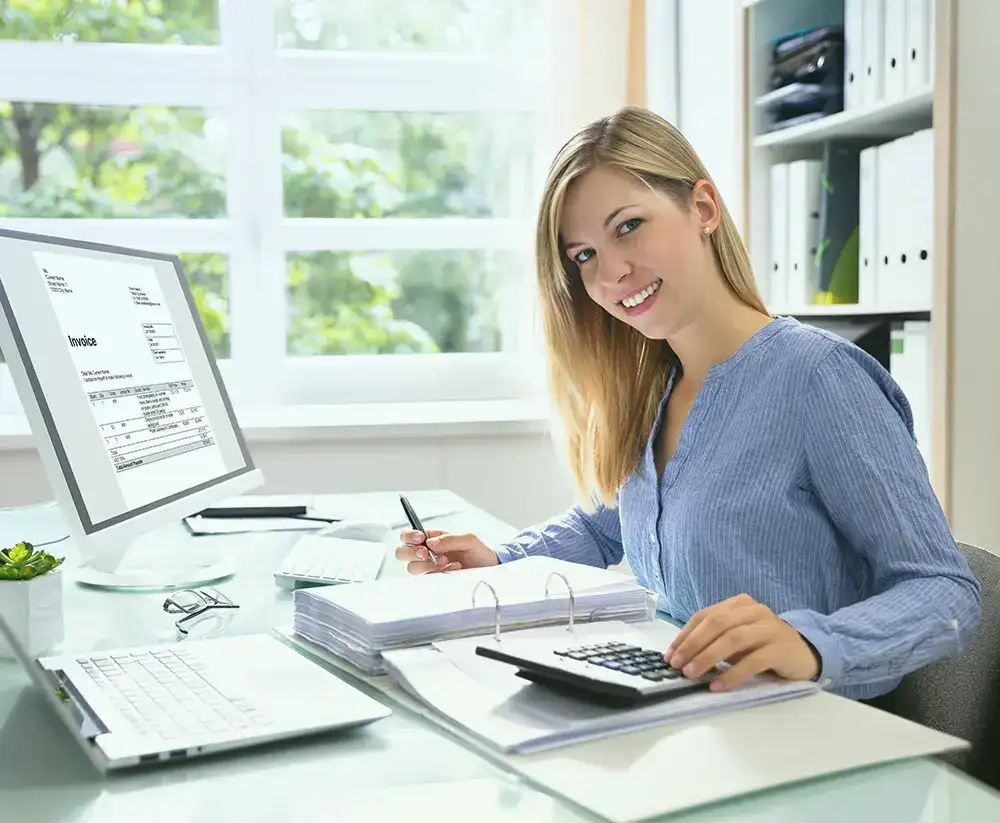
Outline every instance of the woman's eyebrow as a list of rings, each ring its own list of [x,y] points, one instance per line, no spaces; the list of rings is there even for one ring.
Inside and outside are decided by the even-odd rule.
[[[621,212],[636,205],[637,204],[626,204],[616,208],[609,213],[605,219],[603,224],[606,229],[612,220]],[[577,241],[564,243],[564,248],[567,250],[574,247],[585,245],[584,243]]]

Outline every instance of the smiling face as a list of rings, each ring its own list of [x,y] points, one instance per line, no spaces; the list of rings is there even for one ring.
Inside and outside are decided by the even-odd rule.
[[[651,339],[667,339],[695,319],[711,290],[712,250],[704,228],[714,231],[720,218],[713,186],[703,180],[695,187],[688,206],[683,206],[665,192],[653,189],[631,175],[609,166],[597,166],[575,181],[567,192],[561,217],[560,234],[567,257],[576,265],[588,296],[613,316],[627,323]]]

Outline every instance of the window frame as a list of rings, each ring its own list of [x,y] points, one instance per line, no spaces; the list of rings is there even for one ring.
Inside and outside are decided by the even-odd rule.
[[[0,218],[3,227],[173,253],[222,253],[227,256],[230,357],[219,364],[237,406],[508,399],[539,396],[541,348],[529,269],[533,214],[517,219],[418,218],[414,219],[340,219],[286,218],[283,213],[281,133],[285,112],[309,110],[448,112],[542,112],[555,91],[541,56],[488,56],[446,53],[304,51],[277,48],[275,4],[219,2],[220,45],[204,46],[0,41],[0,99],[87,105],[162,105],[218,112],[227,122],[225,174],[227,216],[219,219],[106,219]],[[485,354],[286,356],[286,252],[398,250],[508,249],[524,255],[525,264],[504,279],[499,296],[503,351]],[[0,414],[20,411],[7,368],[0,364]],[[553,6],[538,2],[546,31],[551,29]],[[536,156],[533,180],[540,184],[546,158]],[[535,192],[525,192],[525,203],[533,207]],[[541,135],[535,151],[545,152]]]

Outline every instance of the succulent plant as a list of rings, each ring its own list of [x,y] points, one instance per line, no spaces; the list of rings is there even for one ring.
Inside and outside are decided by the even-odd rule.
[[[65,558],[57,558],[44,551],[36,551],[31,543],[21,542],[11,548],[0,551],[0,580],[26,580],[48,573],[62,564]]]

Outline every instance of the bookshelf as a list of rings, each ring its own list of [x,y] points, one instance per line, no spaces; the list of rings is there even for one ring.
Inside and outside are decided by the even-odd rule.
[[[870,139],[874,141],[902,136],[932,125],[932,108],[933,90],[928,88],[892,101],[885,101],[854,110],[831,114],[817,121],[756,136],[753,142],[755,150],[807,145],[826,140],[837,139]]]
[[[918,441],[942,501],[947,495],[948,464],[942,455],[947,443],[939,436],[945,405],[934,398],[950,379],[934,349],[935,295],[942,292],[935,280],[945,275],[934,252],[940,207],[931,203],[940,181],[927,182],[925,188],[898,195],[900,201],[926,204],[926,254],[931,259],[920,269],[925,287],[908,292],[889,288],[892,271],[909,273],[913,267],[893,269],[887,252],[886,277],[875,290],[873,270],[860,267],[856,298],[851,302],[815,303],[797,289],[773,281],[776,270],[792,269],[791,259],[778,262],[779,252],[771,247],[784,235],[773,226],[782,210],[774,207],[773,167],[811,161],[826,174],[828,166],[820,166],[831,145],[849,146],[854,151],[885,146],[921,132],[926,140],[922,166],[933,179],[939,165],[934,158],[942,145],[936,131],[935,104],[941,97],[936,88],[948,62],[935,59],[938,6],[955,0],[924,0],[927,31],[924,72],[915,67],[908,82],[885,76],[877,87],[861,76],[849,92],[844,76],[857,66],[885,58],[890,51],[910,42],[900,33],[898,43],[886,45],[887,0],[737,0],[743,35],[742,97],[744,106],[743,189],[744,234],[761,290],[771,314],[788,315],[839,333],[864,328],[868,347],[874,326],[884,339],[883,359],[913,401]],[[775,81],[774,44],[781,37],[826,26],[843,29],[843,62],[839,77],[844,90],[843,106],[832,104],[824,116],[787,126],[773,127],[782,114],[774,104],[789,97],[784,80]],[[875,4],[879,10],[878,53],[873,55],[857,43],[871,31],[871,10],[858,9]],[[921,368],[915,369],[912,357],[904,370],[902,339],[907,329],[915,342],[905,350],[919,352]],[[918,6],[918,0],[888,0],[896,10]],[[897,221],[908,226],[908,213],[900,207]],[[864,243],[852,259],[867,258]],[[854,187],[860,191],[858,166],[854,166]],[[860,228],[863,220],[855,213],[853,225]],[[854,208],[859,211],[860,194],[854,196]],[[883,248],[871,254],[881,262]],[[891,208],[885,210],[891,219],[897,213]],[[903,186],[897,173],[893,185]],[[845,244],[844,257],[853,254]]]
[[[818,146],[831,135],[856,139],[880,146],[922,125],[933,124],[930,297],[917,304],[900,302],[893,306],[813,306],[768,304],[773,313],[786,312],[810,322],[858,321],[877,317],[930,319],[925,345],[929,352],[930,472],[933,485],[956,538],[1000,554],[1000,512],[997,477],[1000,466],[1000,439],[997,435],[997,410],[1000,406],[1000,278],[997,272],[996,192],[1000,189],[1000,165],[995,160],[1000,114],[995,87],[983,79],[1000,75],[1000,56],[995,33],[1000,30],[1000,2],[932,1],[933,39],[928,86],[892,103],[877,103],[779,133],[768,131],[757,100],[765,92],[771,39],[787,31],[824,23],[823,17],[843,20],[845,0],[732,0],[740,31],[739,73],[734,83],[742,101],[742,229],[766,299],[770,233],[769,166],[773,163],[818,156]]]

